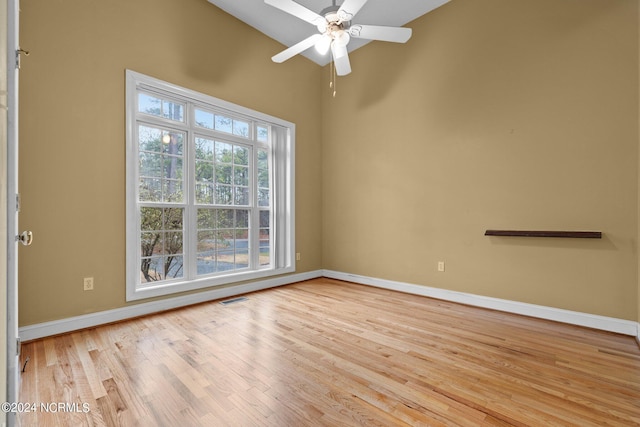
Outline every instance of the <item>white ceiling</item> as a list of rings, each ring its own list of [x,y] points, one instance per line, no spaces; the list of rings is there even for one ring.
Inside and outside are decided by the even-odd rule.
[[[317,32],[316,27],[274,7],[265,4],[263,0],[208,0],[209,2],[286,46],[291,46]],[[368,0],[351,22],[355,24],[363,24],[393,26],[402,26],[451,0]],[[332,0],[295,0],[300,4],[317,13],[332,5]],[[301,54],[322,66],[328,64],[330,60],[330,55],[321,55],[314,49],[309,49]],[[347,48],[350,52],[370,42],[366,40],[352,38]],[[270,57],[280,52],[278,51],[264,53]],[[341,5],[343,0],[338,0],[336,5]],[[375,43],[384,43],[377,40]]]

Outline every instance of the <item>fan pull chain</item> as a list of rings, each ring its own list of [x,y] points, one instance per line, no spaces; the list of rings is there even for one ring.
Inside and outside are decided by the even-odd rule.
[[[330,77],[329,88],[332,89],[333,87],[333,61],[330,61]]]
[[[333,60],[330,63],[330,71],[331,77],[329,85],[329,87],[333,89],[332,96],[335,97],[337,92],[337,82],[336,71]]]

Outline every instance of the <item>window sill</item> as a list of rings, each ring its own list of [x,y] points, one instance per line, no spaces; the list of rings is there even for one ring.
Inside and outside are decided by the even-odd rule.
[[[127,289],[126,301],[128,302],[169,295],[202,289],[238,284],[249,281],[279,275],[295,272],[295,266],[275,269],[269,269],[247,272],[242,272],[220,276],[203,278],[187,281],[183,281],[163,282],[155,286],[152,285],[138,288],[131,292]]]

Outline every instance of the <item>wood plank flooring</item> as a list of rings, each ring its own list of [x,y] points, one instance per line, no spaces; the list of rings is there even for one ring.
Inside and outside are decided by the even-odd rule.
[[[23,344],[23,358],[31,357],[23,375],[20,402],[70,404],[60,410],[22,413],[19,417],[22,426],[435,426],[640,426],[640,351],[634,338],[322,278],[250,294],[247,300],[225,306],[214,302]]]

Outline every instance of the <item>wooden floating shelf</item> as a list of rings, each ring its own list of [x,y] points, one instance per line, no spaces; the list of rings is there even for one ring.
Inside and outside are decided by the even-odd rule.
[[[569,238],[593,238],[598,239],[602,238],[602,232],[598,231],[534,231],[512,230],[485,230],[485,236],[503,236],[526,237],[546,237]]]

